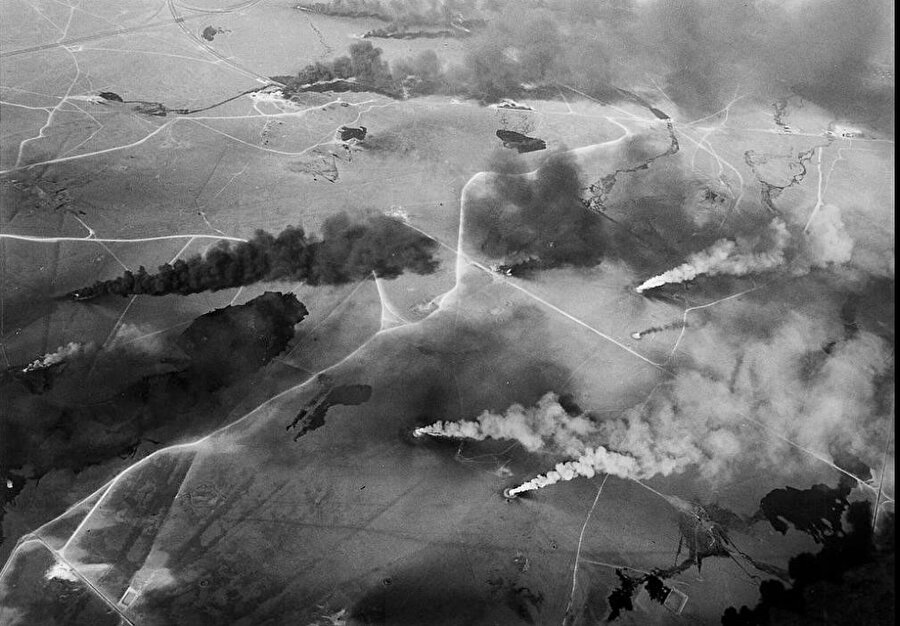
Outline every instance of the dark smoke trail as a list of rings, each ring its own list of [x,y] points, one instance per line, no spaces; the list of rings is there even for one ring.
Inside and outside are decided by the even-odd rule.
[[[70,297],[80,300],[108,294],[122,295],[143,294],[159,296],[176,293],[184,295],[248,285],[261,281],[288,280],[315,285],[335,285],[361,280],[373,273],[380,278],[394,278],[408,270],[420,274],[432,273],[439,263],[432,257],[438,243],[405,226],[399,219],[376,214],[356,223],[343,213],[325,220],[321,239],[307,235],[301,227],[289,226],[275,237],[259,229],[251,240],[234,245],[223,241],[204,255],[160,266],[157,274],[149,274],[142,265],[136,274],[128,271],[116,279],[96,282],[91,286],[68,293]]]
[[[632,333],[631,338],[638,340],[648,335],[664,331],[678,329],[683,327],[687,327],[687,324],[680,320],[666,325],[651,327],[641,331]]]

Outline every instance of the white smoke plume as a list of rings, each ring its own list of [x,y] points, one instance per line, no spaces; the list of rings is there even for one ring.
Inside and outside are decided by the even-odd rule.
[[[730,275],[739,276],[771,270],[781,266],[785,261],[784,253],[791,237],[786,225],[782,220],[777,218],[772,221],[763,237],[739,237],[734,240],[721,238],[705,250],[690,256],[687,262],[660,275],[649,279],[635,289],[638,293],[668,284],[688,282],[701,275]],[[768,243],[767,249],[757,251],[764,243]]]
[[[442,421],[414,430],[413,437],[427,436],[476,440],[495,439],[505,439],[518,441],[529,451],[533,452],[549,447],[558,452],[569,455],[580,454],[584,449],[584,441],[597,431],[597,425],[586,415],[570,416],[559,402],[559,396],[550,391],[542,397],[535,406],[526,408],[519,404],[513,404],[502,414],[485,411],[473,421],[446,422]]]
[[[69,343],[56,349],[54,352],[48,353],[28,364],[22,371],[29,372],[50,367],[59,363],[83,356],[95,349],[94,343],[90,342],[86,344],[75,342],[69,342]]]
[[[832,204],[824,204],[820,209],[815,217],[810,223],[806,233],[806,255],[813,266],[824,267],[830,264],[842,264],[850,262],[854,246],[854,242],[847,232],[841,216],[840,208]]]
[[[65,362],[70,363],[92,357],[98,354],[118,358],[125,356],[142,357],[156,357],[170,349],[170,345],[164,334],[151,328],[133,324],[123,323],[118,328],[109,343],[101,348],[93,342],[81,342],[73,341],[59,347],[55,351],[48,353],[26,365],[21,372],[26,373],[47,368]]]
[[[509,491],[509,495],[515,495],[522,492],[534,490],[549,486],[561,481],[567,481],[579,477],[591,478],[598,473],[607,473],[623,478],[636,479],[645,478],[637,460],[629,456],[607,450],[602,445],[595,448],[587,448],[583,454],[574,460],[556,464],[554,469],[527,482]]]
[[[864,331],[835,343],[826,351],[822,349],[833,336],[834,329],[824,323],[793,313],[769,337],[754,340],[729,336],[728,331],[710,332],[705,344],[699,340],[693,355],[697,367],[684,369],[642,404],[624,412],[619,418],[600,422],[583,442],[583,451],[572,460],[557,464],[554,469],[507,492],[513,495],[578,477],[606,473],[637,480],[674,474],[694,467],[711,485],[730,481],[736,471],[751,467],[777,474],[793,473],[809,466],[833,465],[832,454],[851,453],[873,470],[886,494],[893,495],[893,454],[886,455],[884,447],[893,420],[879,399],[892,392],[884,390],[892,364],[892,350],[887,341]],[[873,485],[870,476],[858,476],[871,492]],[[881,469],[887,455],[887,468]]]

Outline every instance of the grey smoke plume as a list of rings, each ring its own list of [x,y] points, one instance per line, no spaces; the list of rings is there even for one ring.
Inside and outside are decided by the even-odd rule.
[[[519,404],[513,404],[502,414],[485,411],[473,421],[439,421],[429,426],[418,428],[412,434],[416,437],[428,436],[477,440],[494,439],[505,439],[518,441],[528,450],[533,452],[547,448],[569,455],[578,454],[585,449],[583,442],[598,430],[594,421],[585,415],[571,415],[561,406],[557,393],[547,392],[534,407],[524,407]]]
[[[735,239],[720,239],[707,249],[691,255],[685,263],[646,281],[635,289],[638,293],[668,284],[687,282],[701,275],[727,275],[740,276],[772,270],[784,264],[786,249],[791,237],[786,225],[782,220],[776,218],[771,222],[767,231],[762,237],[754,237],[742,236]]]

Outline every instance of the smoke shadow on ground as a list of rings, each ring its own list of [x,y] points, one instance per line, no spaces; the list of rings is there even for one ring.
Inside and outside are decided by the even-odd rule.
[[[146,376],[122,389],[115,388],[114,379],[105,381],[107,388],[84,389],[80,398],[69,391],[57,398],[51,385],[55,376],[66,384],[87,378],[97,358],[107,360],[102,367],[113,372],[116,364],[127,367],[129,352],[111,352],[76,356],[62,371],[50,374],[50,386],[45,389],[29,387],[27,377],[47,375],[44,370],[16,374],[26,380],[7,380],[4,386],[4,418],[1,422],[3,473],[27,466],[32,478],[38,478],[50,470],[71,469],[77,471],[117,456],[131,454],[147,433],[162,427],[178,433],[199,432],[227,412],[227,401],[217,395],[218,391],[246,380],[283,351],[294,336],[294,328],[307,314],[306,308],[291,294],[267,292],[245,304],[218,309],[195,319],[173,343],[183,357],[170,364],[174,371]]]

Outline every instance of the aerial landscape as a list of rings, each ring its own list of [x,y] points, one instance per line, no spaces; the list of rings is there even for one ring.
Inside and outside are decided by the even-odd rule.
[[[737,626],[894,623],[894,6],[889,0],[236,0],[7,0],[0,8],[0,439],[0,625],[502,625],[683,624]]]

